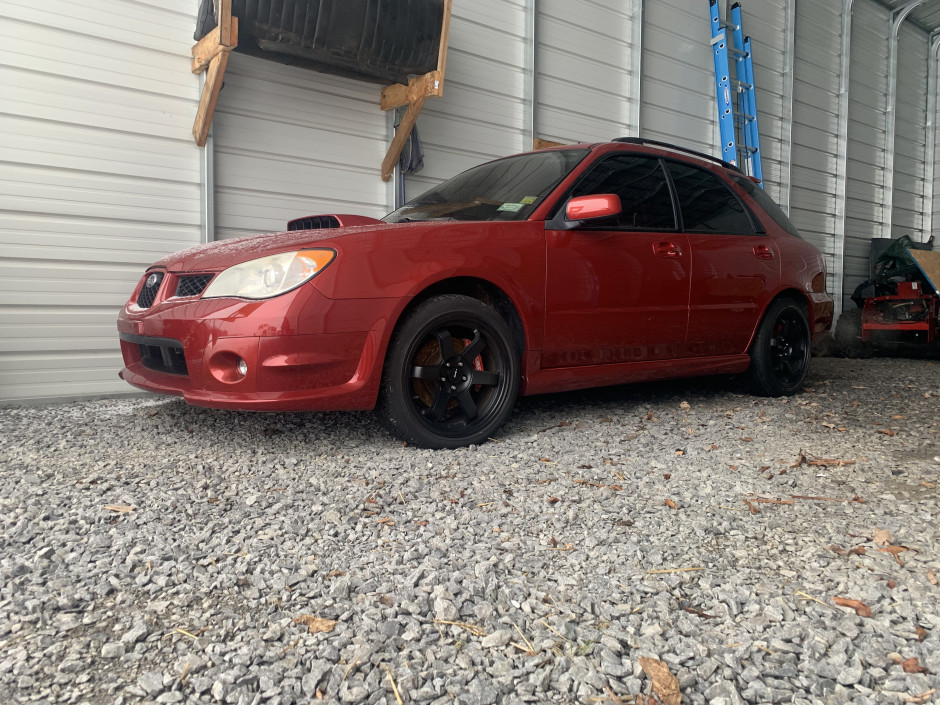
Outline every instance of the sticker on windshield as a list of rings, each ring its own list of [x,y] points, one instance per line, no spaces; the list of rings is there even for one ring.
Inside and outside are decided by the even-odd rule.
[[[521,199],[521,203],[525,205],[529,205],[534,203],[537,201],[537,197],[523,197],[525,198]]]
[[[501,211],[517,212],[521,210],[526,204],[522,203],[504,203],[496,210]]]

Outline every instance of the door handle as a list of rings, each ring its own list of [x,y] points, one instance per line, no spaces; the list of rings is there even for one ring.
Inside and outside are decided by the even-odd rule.
[[[770,260],[774,259],[774,252],[769,246],[765,245],[755,245],[753,248],[753,252],[755,256],[759,259]]]
[[[654,255],[667,258],[676,258],[680,257],[682,253],[680,248],[675,243],[667,241],[661,241],[653,244]]]

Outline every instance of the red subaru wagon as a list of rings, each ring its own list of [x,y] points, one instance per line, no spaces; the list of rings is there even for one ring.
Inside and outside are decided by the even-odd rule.
[[[288,231],[201,245],[163,258],[145,272],[118,319],[126,382],[147,391],[181,396],[191,404],[215,408],[272,411],[373,409],[393,435],[414,445],[447,449],[485,441],[507,420],[518,396],[648,380],[744,372],[758,395],[790,395],[800,390],[809,365],[811,340],[830,328],[833,312],[822,255],[796,231],[770,196],[732,165],[673,145],[626,137],[609,143],[566,146],[512,156],[475,167],[417,197],[381,220],[349,215],[322,215],[291,221]]]

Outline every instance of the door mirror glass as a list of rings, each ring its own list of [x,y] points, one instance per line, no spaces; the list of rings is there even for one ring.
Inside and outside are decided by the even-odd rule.
[[[621,200],[616,194],[598,194],[576,197],[570,200],[566,207],[566,219],[570,221],[586,221],[617,216],[621,211]]]

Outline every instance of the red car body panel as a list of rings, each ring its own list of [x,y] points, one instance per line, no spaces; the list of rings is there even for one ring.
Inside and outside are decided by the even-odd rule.
[[[514,306],[524,333],[522,395],[652,379],[747,370],[747,350],[764,310],[777,295],[788,290],[803,299],[814,336],[832,325],[832,300],[825,291],[823,259],[813,246],[785,232],[768,217],[760,218],[765,233],[752,236],[556,229],[549,220],[561,196],[599,156],[616,151],[661,154],[637,145],[600,145],[553,190],[525,221],[387,223],[341,216],[357,225],[319,230],[302,230],[210,243],[170,255],[148,268],[117,321],[125,365],[119,376],[140,389],[183,396],[191,404],[220,408],[280,411],[370,409],[375,406],[388,344],[407,306],[430,287],[458,279],[474,279],[500,290]],[[337,256],[320,274],[292,291],[264,300],[172,296],[178,275],[197,273],[212,275],[253,258],[311,248],[330,248]],[[179,342],[187,374],[156,370],[145,364],[146,344],[153,339]],[[143,310],[135,303],[149,273],[166,272],[153,305]],[[755,213],[762,212],[740,188],[732,188]],[[695,165],[720,174],[721,166],[689,158]],[[239,359],[247,363],[247,375],[236,372]]]

